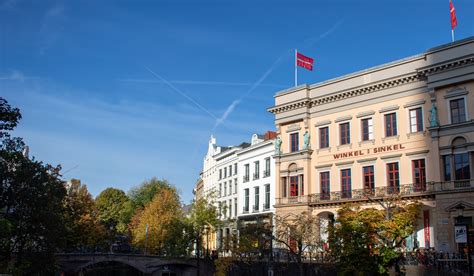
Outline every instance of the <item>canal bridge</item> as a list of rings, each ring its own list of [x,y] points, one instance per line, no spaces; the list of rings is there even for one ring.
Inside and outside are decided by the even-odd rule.
[[[61,254],[56,254],[57,259],[60,270],[65,275],[82,275],[96,268],[107,264],[116,263],[129,266],[146,275],[161,276],[167,275],[172,276],[180,276],[197,275],[197,259],[193,258],[164,258],[159,256],[151,255],[126,254],[106,253],[63,253]],[[201,259],[199,264],[201,275],[212,275],[213,267],[210,261],[206,261]]]

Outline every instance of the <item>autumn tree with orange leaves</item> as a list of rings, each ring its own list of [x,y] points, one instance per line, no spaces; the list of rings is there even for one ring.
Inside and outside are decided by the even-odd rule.
[[[146,205],[143,209],[138,209],[131,221],[130,226],[132,237],[132,243],[136,246],[141,248],[149,254],[153,254],[163,256],[176,256],[185,255],[189,246],[190,240],[186,233],[190,232],[187,228],[178,195],[174,189],[168,189],[164,188],[157,193],[151,202]]]

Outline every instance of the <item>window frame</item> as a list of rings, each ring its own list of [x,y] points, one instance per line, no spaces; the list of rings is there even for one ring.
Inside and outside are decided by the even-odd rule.
[[[318,134],[319,132],[319,147],[320,149],[324,149],[329,148],[329,126],[325,126],[323,127],[319,127]],[[323,139],[322,131],[325,130],[325,135],[323,140],[322,137]],[[325,142],[324,146],[323,143],[323,142]]]
[[[348,199],[352,198],[352,175],[351,168],[343,168],[345,169],[340,169],[340,174],[341,194],[341,198]],[[348,174],[344,176],[344,172],[348,172]]]
[[[366,164],[368,165],[362,166],[362,182],[364,191],[374,193],[375,191],[375,165],[371,164]],[[371,171],[367,172],[364,170],[367,168],[371,168]],[[368,184],[366,181],[366,177],[369,177],[370,180]]]
[[[341,122],[338,127],[339,129],[339,145],[347,145],[351,144],[351,125],[350,121],[345,121],[347,122]],[[344,136],[342,134],[342,126],[346,126],[347,124],[346,136]],[[344,137],[348,140],[346,141],[344,141],[346,143],[343,143],[343,136]]]
[[[426,159],[424,158],[416,158],[418,159],[413,159],[411,160],[412,168],[412,174],[413,188],[415,192],[425,191],[426,189],[426,171],[427,167],[426,166]],[[419,170],[419,176],[418,178],[417,175],[417,170]],[[418,167],[417,169],[416,165],[420,165],[419,169]],[[417,183],[419,177],[419,181],[421,183]],[[421,167],[421,163],[423,163],[422,165]]]
[[[299,150],[299,132],[291,132],[293,133],[289,133],[289,151],[290,153],[294,152],[298,152]],[[296,139],[292,139],[295,137],[296,137]]]
[[[396,137],[398,134],[398,118],[397,112],[390,112],[388,113],[384,113],[383,116],[384,133],[384,137]],[[390,136],[388,132],[389,130],[387,123],[387,117],[393,115],[395,115],[392,117],[390,117],[395,119],[395,123],[394,125],[392,120],[392,123]]]
[[[399,161],[394,161],[392,162],[387,162],[385,166],[386,168],[386,173],[387,183],[386,181],[387,193],[390,194],[399,193],[400,189],[400,166]],[[391,185],[391,181],[390,176],[392,174],[397,177],[394,177],[394,181],[395,181],[394,185]],[[391,170],[388,166],[393,165],[396,164],[396,170]]]
[[[331,188],[331,174],[329,170],[327,171],[323,171],[319,172],[319,180],[320,196],[320,200],[330,200]],[[328,176],[323,178],[323,174]],[[323,190],[328,190],[326,191]]]
[[[424,109],[422,105],[418,105],[420,106],[414,106],[407,108],[408,110],[408,133],[414,133],[423,132],[425,127],[424,120]],[[412,121],[411,112],[416,110],[420,110],[419,114],[421,118],[418,118],[418,113],[414,113],[416,114],[416,129],[414,132],[412,129]],[[419,124],[417,123],[421,123],[421,130]]]
[[[361,138],[361,142],[364,142],[374,140],[374,119],[371,115],[370,117],[364,117],[360,119],[361,135],[360,140]],[[367,135],[368,135],[367,139],[365,139],[364,134],[364,123],[365,121],[369,121],[372,123],[370,124],[371,125],[367,124],[367,128],[368,132]]]
[[[467,97],[465,96],[461,96],[459,97],[449,98],[447,101],[448,112],[449,122],[451,124],[455,124],[460,123],[467,122],[469,117],[468,114],[468,110]],[[464,120],[462,121],[457,122],[453,122],[452,112],[451,107],[451,102],[453,101],[457,101],[459,100],[463,100],[464,108]]]

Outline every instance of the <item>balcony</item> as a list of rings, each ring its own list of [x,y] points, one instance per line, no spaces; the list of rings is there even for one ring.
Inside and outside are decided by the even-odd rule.
[[[269,177],[270,175],[270,171],[268,170],[269,171],[265,170],[263,173],[263,177]]]
[[[244,175],[243,177],[243,181],[244,183],[249,181],[249,175]]]
[[[254,173],[253,176],[253,180],[255,180],[259,179],[259,173]]]
[[[441,193],[445,193],[462,192],[468,190],[474,190],[474,179],[464,180],[440,182],[434,182],[423,184],[408,184],[397,186],[381,187],[361,189],[353,189],[349,191],[341,191],[320,193],[303,196],[298,196],[282,198],[276,198],[276,205],[320,205],[338,203],[360,201],[366,201],[372,198],[380,198],[397,196],[406,197],[429,196]]]

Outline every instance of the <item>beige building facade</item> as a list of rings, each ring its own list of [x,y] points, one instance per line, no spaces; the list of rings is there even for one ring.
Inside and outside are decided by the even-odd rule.
[[[274,114],[278,137],[274,158],[276,166],[275,209],[277,215],[307,211],[322,218],[322,228],[336,215],[338,208],[348,202],[362,202],[366,207],[378,205],[372,201],[396,196],[406,200],[416,200],[423,203],[417,230],[409,240],[409,246],[430,247],[449,252],[457,252],[460,247],[454,240],[454,226],[459,210],[463,210],[463,222],[470,224],[473,231],[474,200],[474,37],[431,49],[422,54],[313,85],[303,85],[275,94],[275,105],[267,110]]]

